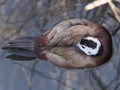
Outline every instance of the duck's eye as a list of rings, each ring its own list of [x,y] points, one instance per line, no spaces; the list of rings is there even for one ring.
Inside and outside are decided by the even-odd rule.
[[[96,55],[100,53],[98,52],[102,50],[100,50],[101,48],[101,43],[97,38],[91,37],[86,37],[84,38],[79,42],[75,45],[86,54],[89,55]]]

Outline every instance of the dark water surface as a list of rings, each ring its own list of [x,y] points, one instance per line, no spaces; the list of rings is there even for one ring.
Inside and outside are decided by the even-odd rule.
[[[23,62],[11,60],[5,57],[10,54],[2,50],[1,49],[1,48],[5,43],[18,37],[25,36],[38,36],[44,32],[50,29],[55,25],[61,21],[73,18],[85,18],[90,20],[95,21],[103,25],[108,29],[111,34],[118,28],[119,29],[120,25],[117,21],[108,15],[107,12],[114,13],[111,9],[107,4],[91,10],[90,11],[86,11],[83,7],[94,0],[0,0],[0,90],[120,90],[120,30],[112,36],[113,42],[113,47],[114,51],[111,60],[107,63],[99,67],[92,69],[85,69],[81,70],[77,69],[66,69],[58,67],[51,63],[43,60],[38,59],[31,61],[21,61]],[[119,9],[120,7],[120,3],[116,2],[114,2],[115,6],[116,4]]]

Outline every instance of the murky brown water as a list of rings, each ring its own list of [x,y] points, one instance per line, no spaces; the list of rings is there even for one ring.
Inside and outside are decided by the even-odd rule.
[[[107,14],[107,12],[114,13],[111,9],[107,4],[91,10],[87,11],[83,8],[90,2],[94,0],[0,0],[0,47],[2,47],[7,41],[15,39],[16,37],[25,36],[38,36],[44,32],[50,29],[55,25],[61,21],[73,18],[85,18],[90,20],[95,21],[103,25],[108,29],[111,34],[115,33],[112,35],[113,43],[113,47],[114,51],[111,60],[107,63],[99,67],[92,69],[85,69],[81,70],[75,69],[68,69],[60,68],[49,62],[43,60],[37,59],[29,62],[25,61],[19,62],[10,60],[4,57],[10,54],[2,50],[0,50],[0,90],[119,90],[120,88],[120,29],[120,25],[117,21]],[[119,9],[120,7],[120,3],[116,2],[114,2],[115,6],[116,4]],[[114,33],[117,30],[118,27],[118,32]]]

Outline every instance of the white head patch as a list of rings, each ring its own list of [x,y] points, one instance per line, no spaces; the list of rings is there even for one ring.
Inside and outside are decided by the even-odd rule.
[[[79,50],[82,50],[85,54],[90,55],[97,55],[99,52],[101,45],[100,41],[96,38],[94,37],[86,37],[84,38],[79,42],[75,45],[79,48],[81,49]]]

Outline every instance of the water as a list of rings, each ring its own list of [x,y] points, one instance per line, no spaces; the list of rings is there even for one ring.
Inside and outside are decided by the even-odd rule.
[[[116,34],[112,36],[113,42],[113,47],[114,51],[112,57],[109,62],[99,67],[92,69],[69,69],[61,68],[47,61],[38,59],[31,61],[21,61],[23,62],[15,61],[11,60],[5,57],[11,53],[4,52],[1,48],[0,53],[0,90],[106,90],[119,90],[120,88],[120,78],[119,73],[120,75],[120,69],[119,65],[120,61],[120,29]],[[55,25],[60,22],[67,19],[74,18],[86,18],[99,23],[103,25],[112,33],[116,30],[116,28],[120,26],[119,23],[105,13],[109,10],[112,14],[111,8],[106,5],[94,9],[89,11],[84,11],[84,6],[88,4],[91,0],[78,0],[21,0],[1,0],[0,3],[0,47],[1,47],[7,42],[16,38],[16,37],[25,36],[36,36],[36,37],[40,35],[44,32],[50,29]],[[116,4],[119,8],[120,8],[120,4]]]

